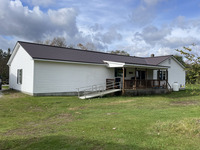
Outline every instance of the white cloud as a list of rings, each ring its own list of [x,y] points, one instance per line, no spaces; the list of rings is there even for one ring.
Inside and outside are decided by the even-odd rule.
[[[137,32],[135,33],[135,37],[138,38],[142,39],[148,44],[154,45],[158,43],[164,38],[168,35],[172,34],[171,33],[171,28],[165,27],[164,27],[160,29],[156,28],[158,27],[152,26],[147,26],[149,27],[145,27],[142,31],[143,32]]]
[[[66,32],[72,35],[76,34],[77,30],[76,23],[76,18],[77,14],[75,10],[72,9],[74,8],[66,8],[53,11],[54,10],[49,10],[49,13],[46,13],[42,12],[38,6],[35,6],[32,10],[27,7],[23,6],[20,0],[10,1],[11,2],[3,1],[1,0],[3,4],[4,5],[0,5],[0,10],[2,11],[0,21],[3,22],[0,26],[0,33],[1,35],[12,36],[17,36],[23,38],[25,38],[31,40],[41,39],[46,34],[51,34],[56,31],[56,32],[60,31],[61,32]],[[61,20],[65,20],[62,25],[58,23],[58,20],[53,19],[54,15],[58,15],[63,19]],[[70,30],[70,32],[67,32],[67,30]],[[71,27],[68,29],[66,28]],[[57,21],[57,23],[54,22]]]
[[[62,36],[66,38],[68,44],[76,46],[79,43],[87,44],[88,42],[93,44],[99,49],[106,49],[108,44],[110,44],[122,38],[121,34],[117,32],[117,30],[113,28],[107,29],[109,30],[104,30],[102,26],[98,24],[96,24],[92,27],[87,26],[87,30],[85,27],[85,31],[88,30],[89,32],[82,31],[83,28],[78,28],[81,26],[77,26],[77,17],[79,13],[79,10],[74,8],[61,8],[56,10],[52,9],[45,10],[45,12],[41,10],[39,6],[38,6],[34,6],[31,10],[28,6],[23,6],[22,2],[19,0],[10,1],[0,0],[1,5],[0,6],[0,21],[4,23],[0,23],[0,35],[2,35],[1,41],[4,36],[12,37],[15,41],[19,39],[24,39],[27,41],[36,41],[41,40],[52,39],[53,37]],[[39,1],[31,1],[37,3],[39,5]],[[45,1],[46,3],[51,2],[49,1]]]

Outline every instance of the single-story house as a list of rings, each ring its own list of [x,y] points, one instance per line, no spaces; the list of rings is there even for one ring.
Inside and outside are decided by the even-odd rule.
[[[32,95],[77,95],[77,88],[103,84],[105,85],[109,82],[122,82],[122,89],[123,93],[143,89],[152,89],[157,90],[162,89],[167,89],[177,82],[180,88],[185,88],[185,72],[184,67],[173,55],[144,57],[127,56],[101,52],[60,47],[46,45],[26,42],[18,41],[15,46],[12,54],[8,62],[9,68],[9,84],[10,88]]]

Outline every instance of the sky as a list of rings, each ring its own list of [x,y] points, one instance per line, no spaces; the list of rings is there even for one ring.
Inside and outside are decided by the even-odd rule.
[[[76,47],[77,44],[81,43],[85,46],[89,42],[88,46],[98,51],[109,52],[113,50],[124,50],[133,56],[149,56],[154,53],[155,56],[175,54],[177,53],[174,49],[180,49],[184,46],[189,46],[194,43],[200,45],[200,0],[0,0],[0,49],[6,50],[10,47],[12,50],[17,41],[25,41],[32,42],[50,40],[55,37],[64,37],[67,44]]]

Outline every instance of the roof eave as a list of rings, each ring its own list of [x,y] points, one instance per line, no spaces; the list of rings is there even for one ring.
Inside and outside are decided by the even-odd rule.
[[[124,68],[125,67],[134,67],[143,68],[156,69],[167,69],[171,67],[168,66],[154,65],[146,65],[140,64],[142,65],[138,64],[125,64]]]

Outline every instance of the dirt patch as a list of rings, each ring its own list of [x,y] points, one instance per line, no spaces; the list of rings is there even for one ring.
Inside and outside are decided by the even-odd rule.
[[[189,100],[187,101],[175,101],[170,103],[170,105],[181,105],[185,106],[190,105],[198,105],[199,103],[199,101],[195,100]]]
[[[114,105],[126,103],[134,102],[136,100],[125,100],[123,101],[119,101],[107,103],[101,104],[102,105]]]
[[[5,97],[8,96],[10,97],[8,98],[18,98],[25,97],[25,94],[22,93],[14,90],[8,89],[9,90],[5,90],[2,92]]]

